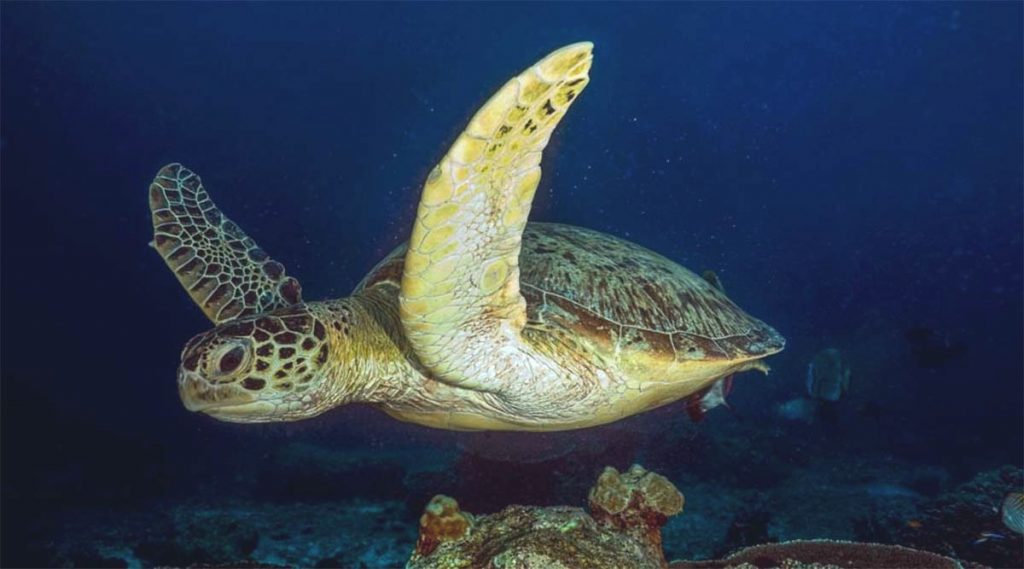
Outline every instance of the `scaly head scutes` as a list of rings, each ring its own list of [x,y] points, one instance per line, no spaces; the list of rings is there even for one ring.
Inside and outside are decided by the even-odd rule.
[[[195,337],[184,348],[178,374],[179,395],[189,410],[203,412],[221,420],[233,422],[263,422],[297,420],[317,415],[344,402],[342,395],[334,387],[328,365],[332,348],[326,324],[309,305],[300,304],[265,314],[233,320]]]

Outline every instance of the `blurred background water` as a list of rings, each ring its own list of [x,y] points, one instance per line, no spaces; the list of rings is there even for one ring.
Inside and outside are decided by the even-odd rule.
[[[2,565],[224,562],[237,553],[278,564],[391,565],[410,553],[418,511],[433,492],[447,491],[491,511],[511,502],[576,503],[603,463],[637,460],[658,468],[687,494],[686,535],[665,537],[670,558],[716,554],[744,507],[765,514],[768,537],[871,537],[874,509],[909,496],[908,512],[986,470],[1024,464],[1022,337],[1022,4],[948,3],[638,4],[503,4],[7,3],[0,13],[0,133],[2,201]],[[768,377],[738,377],[729,405],[694,426],[679,404],[602,429],[530,439],[515,457],[488,457],[492,435],[457,435],[396,423],[369,409],[347,408],[295,425],[236,426],[183,410],[173,380],[182,345],[209,325],[153,251],[145,188],[161,165],[178,160],[199,173],[221,208],[302,281],[306,299],[345,296],[379,258],[408,236],[423,179],[480,104],[508,78],[557,46],[585,39],[596,43],[592,83],[552,138],[532,217],[598,229],[643,244],[696,271],[714,268],[732,299],[789,339]],[[808,365],[821,349],[839,348],[851,371],[850,387],[825,421],[787,412],[783,406],[805,396]],[[273,530],[255,532],[239,550],[177,549],[147,532],[166,522],[182,544],[201,541],[183,520],[218,512],[261,528],[280,526],[291,549],[273,549]],[[295,520],[371,518],[365,540],[300,532]],[[800,502],[814,489],[840,499],[829,514]],[[583,482],[559,485],[551,480],[574,475]],[[751,506],[753,491],[775,496]],[[552,475],[568,459],[579,467]]]

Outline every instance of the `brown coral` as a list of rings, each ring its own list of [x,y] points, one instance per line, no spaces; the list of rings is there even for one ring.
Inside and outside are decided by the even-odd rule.
[[[640,569],[659,569],[667,566],[660,544],[660,528],[670,516],[682,510],[683,496],[664,478],[636,466],[621,475],[613,469],[606,469],[591,492],[592,518],[579,508],[511,506],[496,514],[475,518],[470,532],[462,530],[461,536],[446,540],[438,540],[437,520],[449,519],[457,509],[445,508],[447,503],[436,498],[421,521],[420,543],[406,567],[413,569],[471,567],[491,567],[504,569],[561,568],[619,569],[625,567]]]
[[[660,551],[661,547],[660,529],[666,522],[668,518],[681,512],[684,505],[684,497],[671,482],[659,474],[647,471],[635,463],[629,470],[621,474],[613,467],[606,467],[589,493],[589,505],[593,518],[600,523],[631,531],[643,538]]]
[[[965,566],[953,559],[932,553],[894,545],[823,540],[799,540],[759,545],[743,549],[724,559],[699,561],[674,561],[669,569],[726,569],[754,567],[759,568],[809,569],[959,569]]]
[[[456,500],[445,495],[437,495],[429,503],[420,519],[420,535],[416,547],[416,553],[422,555],[430,555],[437,547],[441,543],[458,539],[467,534],[472,524],[472,516],[461,511]]]
[[[418,548],[407,565],[408,569],[493,568],[498,569],[572,569],[585,567],[589,569],[661,569],[665,567],[663,554],[629,533],[597,523],[580,508],[554,507],[509,506],[497,514],[476,517],[472,530],[460,539],[439,543],[430,554],[421,553]]]

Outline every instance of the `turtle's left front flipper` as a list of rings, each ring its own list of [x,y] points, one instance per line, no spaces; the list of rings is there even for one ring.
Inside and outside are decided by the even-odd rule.
[[[520,294],[518,261],[521,239],[540,176],[541,155],[554,128],[589,80],[592,44],[584,42],[562,47],[508,82],[482,107],[426,181],[405,260],[400,299],[400,314],[406,334],[418,357],[439,379],[459,386],[495,392],[503,391],[509,382],[530,375],[530,366],[545,366],[535,361],[519,336],[526,322],[525,302]]]
[[[150,186],[149,198],[155,237],[151,244],[161,255],[193,300],[214,323],[222,323],[239,317],[261,313],[301,302],[301,288],[297,280],[285,274],[284,267],[272,259],[234,223],[224,216],[209,197],[198,175],[179,164],[170,164],[161,169]]]

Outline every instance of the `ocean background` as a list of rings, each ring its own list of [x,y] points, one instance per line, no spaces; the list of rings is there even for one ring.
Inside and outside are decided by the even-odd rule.
[[[466,510],[485,514],[512,503],[582,505],[599,468],[639,462],[671,479],[687,497],[686,511],[665,528],[668,559],[712,557],[734,548],[738,515],[761,521],[755,540],[821,537],[898,542],[934,549],[950,539],[914,538],[912,521],[936,528],[928,510],[982,474],[996,472],[1019,492],[1024,453],[1022,260],[1024,157],[1021,3],[720,3],[666,4],[4,3],[0,8],[0,297],[2,461],[0,566],[186,565],[254,560],[285,565],[394,566],[409,558],[422,505],[435,493],[452,494]],[[306,300],[345,296],[380,258],[409,236],[422,182],[478,107],[507,80],[555,48],[583,39],[595,42],[592,82],[552,137],[531,219],[580,225],[632,240],[695,270],[714,269],[738,305],[774,326],[789,342],[767,378],[751,372],[737,378],[729,404],[693,425],[680,403],[600,429],[523,438],[450,433],[399,423],[370,408],[349,407],[296,424],[230,425],[184,410],[176,393],[175,372],[184,342],[211,327],[152,248],[146,188],[161,165],[177,161],[198,172],[221,209],[302,282]],[[778,406],[805,395],[806,368],[816,353],[831,346],[842,351],[852,371],[851,387],[829,420],[793,421],[780,415]],[[995,565],[1015,563],[965,527],[950,529],[965,541],[942,553]],[[938,351],[955,345],[948,358],[922,360],[907,332],[924,329]],[[1007,534],[995,547],[1021,547],[993,512],[992,530]]]

